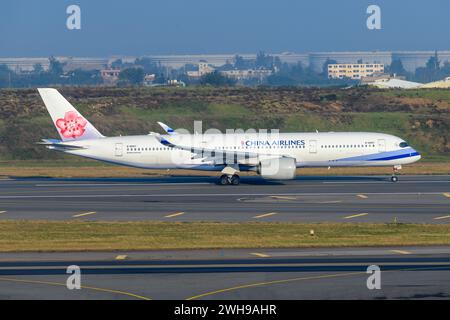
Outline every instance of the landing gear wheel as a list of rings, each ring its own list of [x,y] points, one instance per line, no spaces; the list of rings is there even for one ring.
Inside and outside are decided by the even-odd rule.
[[[227,175],[222,175],[219,179],[219,184],[221,185],[225,185],[229,184],[229,180]]]
[[[396,176],[392,176],[390,180],[392,181],[390,182],[397,182],[398,181],[398,177]]]
[[[239,185],[240,181],[240,177],[239,176],[235,174],[235,176],[234,174],[231,178],[231,184],[234,185]]]

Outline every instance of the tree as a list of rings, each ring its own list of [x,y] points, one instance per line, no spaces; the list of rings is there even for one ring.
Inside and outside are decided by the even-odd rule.
[[[323,65],[322,70],[322,75],[326,77],[328,77],[328,65],[331,64],[337,64],[337,61],[329,58],[327,58]]]
[[[267,56],[264,52],[260,51],[257,55],[256,57],[255,64],[256,68],[272,69],[273,68],[274,60],[272,56],[268,55]]]
[[[58,76],[58,77],[64,73],[63,68],[64,64],[60,62],[52,56],[49,59],[49,73],[53,75],[54,76]]]
[[[122,59],[116,59],[118,60],[114,60],[111,64],[111,67],[114,69],[118,69],[122,68],[123,64],[123,63]]]
[[[393,74],[404,76],[408,75],[407,74],[407,71],[405,70],[401,60],[399,59],[394,59],[389,67],[387,68],[390,73]]]
[[[206,74],[201,77],[200,82],[202,85],[223,86],[233,86],[236,82],[232,79],[225,76],[220,73],[219,71],[215,70],[214,72]]]
[[[122,70],[119,75],[119,85],[141,85],[144,79],[144,72],[142,68],[129,68]]]
[[[136,59],[134,64],[137,66],[141,66],[143,69],[145,73],[157,74],[162,72],[164,71],[162,67],[152,59],[145,57],[142,58],[138,58]]]
[[[243,70],[248,69],[252,67],[252,65],[251,61],[247,60],[245,60],[242,56],[236,55],[234,58],[234,68],[238,69],[239,70]]]
[[[424,82],[424,83],[433,81],[440,80],[442,76],[440,69],[440,62],[438,59],[437,53],[436,51],[435,55],[430,57],[427,62],[425,67],[421,67],[416,69],[415,75],[415,79],[420,82]]]
[[[36,63],[35,65],[34,63],[33,69],[33,73],[38,74],[40,74],[44,72],[44,70],[41,64],[40,63]]]
[[[430,71],[434,71],[434,72],[439,70],[440,66],[440,62],[438,59],[437,51],[436,51],[434,56],[431,56],[427,62],[426,64],[426,68]]]
[[[11,76],[11,71],[8,67],[8,66],[4,64],[0,64],[0,87],[9,87]]]

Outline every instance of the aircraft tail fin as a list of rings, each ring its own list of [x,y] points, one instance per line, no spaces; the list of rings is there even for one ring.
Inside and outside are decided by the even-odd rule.
[[[38,91],[43,101],[62,140],[63,141],[67,141],[91,139],[95,139],[104,137],[99,131],[76,110],[56,89],[50,88],[39,88]]]

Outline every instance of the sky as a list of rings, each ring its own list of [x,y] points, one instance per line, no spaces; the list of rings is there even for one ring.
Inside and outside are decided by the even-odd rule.
[[[0,6],[0,57],[46,57],[51,55],[103,57],[117,55],[129,55],[133,56],[163,54],[181,54],[254,53],[261,51],[272,53],[289,52],[393,50],[450,50],[450,20],[448,16],[450,9],[450,0],[271,0],[78,0],[2,0]],[[368,5],[378,5],[381,10],[381,30],[369,30],[365,23],[369,16],[366,12]],[[68,5],[78,5],[81,10],[81,30],[69,30],[66,25]]]

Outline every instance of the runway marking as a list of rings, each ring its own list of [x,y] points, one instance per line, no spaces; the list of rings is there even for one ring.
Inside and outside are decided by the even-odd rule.
[[[128,292],[109,289],[94,287],[81,285],[81,288],[84,289],[103,292],[111,293],[129,296],[132,297],[143,300],[151,300],[150,298],[143,296],[142,296]],[[5,281],[21,283],[36,284],[40,284],[56,286],[66,287],[66,283],[61,283],[45,281],[27,280],[12,278],[8,278],[0,277],[0,281]]]
[[[170,214],[165,216],[165,218],[170,218],[178,216],[185,214],[185,212],[177,212],[179,213]]]
[[[344,219],[350,219],[354,218],[368,215],[368,213],[359,213],[361,214],[357,214],[344,217]]]
[[[280,196],[271,196],[271,198],[279,199],[292,200],[296,200],[298,199],[294,197]]]
[[[448,198],[450,198],[450,193],[443,193],[444,196]]]
[[[115,260],[123,260],[127,259],[128,256],[126,255],[117,255],[115,258]]]
[[[327,181],[321,182],[324,184],[385,184],[387,183],[387,179],[386,181],[371,181],[373,182],[365,181],[355,182],[345,181],[339,182]],[[415,183],[413,184],[422,183],[450,183],[450,179],[449,181],[445,180],[440,180],[434,181],[432,180],[428,181],[424,181],[420,180],[416,181],[411,180],[409,181],[401,181],[402,184],[406,184]]]
[[[78,186],[82,187],[91,186],[166,186],[189,185],[211,185],[212,183],[205,182],[189,183],[177,183],[172,183],[119,183],[95,183],[89,184],[83,183],[75,184],[77,183],[71,184],[37,184],[34,186],[39,187],[74,187]]]
[[[390,252],[401,254],[406,255],[411,254],[411,252],[404,250],[390,250]]]
[[[360,198],[366,199],[369,197],[363,194],[359,194],[356,196]]]
[[[187,197],[198,196],[200,195],[195,193],[169,194],[164,194],[97,194],[75,195],[20,195],[0,196],[0,199],[20,199],[51,198],[107,198],[130,197],[159,197],[157,198],[166,197]],[[233,196],[272,196],[273,193],[213,193],[209,194],[201,194],[202,197]],[[336,196],[355,195],[355,193],[280,193],[279,196],[315,196],[332,195]],[[394,193],[365,193],[369,195],[412,195],[416,196],[419,195],[442,195],[442,192],[406,192]]]
[[[306,277],[302,277],[289,279],[269,281],[256,283],[237,286],[219,290],[209,292],[190,297],[185,300],[192,300],[215,294],[232,291],[242,289],[260,286],[275,284],[285,283],[298,281],[324,279],[329,278],[349,276],[366,274],[366,272],[351,272],[353,273],[337,274],[333,274],[318,276]]]
[[[190,297],[185,300],[192,300],[216,294],[221,293],[242,289],[255,287],[260,286],[276,284],[307,280],[314,280],[321,279],[342,277],[360,275],[366,274],[368,272],[364,271],[362,272],[356,272],[340,274],[331,274],[319,276],[305,277],[295,278],[280,280],[269,281],[243,285],[228,288],[209,292]],[[441,266],[437,267],[433,267],[429,267],[407,268],[403,269],[393,270],[387,270],[383,271],[384,273],[389,272],[424,270],[433,270],[442,268]]]
[[[81,217],[94,214],[98,213],[94,211],[92,211],[94,212],[89,212],[73,215],[74,219],[75,218]]]
[[[253,255],[258,257],[265,258],[270,257],[270,255],[262,253],[258,253],[257,252],[253,253],[250,253],[250,255]]]
[[[327,204],[338,203],[342,203],[342,201],[340,200],[334,200],[330,201],[326,201],[312,202],[303,202],[306,204]]]
[[[446,215],[448,216],[443,216],[432,218],[435,220],[440,220],[450,218],[450,215]]]
[[[271,216],[278,214],[279,213],[274,212],[270,212],[270,213],[263,214],[255,216],[252,218],[258,219],[266,217]]]

